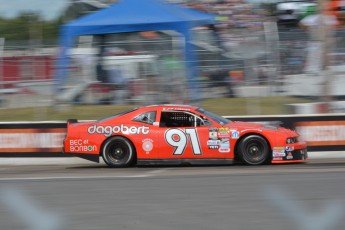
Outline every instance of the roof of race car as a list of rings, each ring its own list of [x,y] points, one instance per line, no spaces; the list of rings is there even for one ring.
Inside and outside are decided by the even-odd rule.
[[[160,105],[151,105],[134,108],[130,110],[119,113],[112,116],[108,117],[98,120],[99,122],[106,121],[110,119],[114,119],[114,118],[122,116],[130,113],[136,111],[144,109],[144,110],[151,109],[159,109],[163,111],[193,111],[199,108],[194,106],[188,105],[169,104],[162,104]]]
[[[160,105],[151,105],[143,107],[141,108],[146,108],[161,107],[163,111],[164,110],[194,110],[198,108],[198,107],[190,105],[178,104],[162,104]]]

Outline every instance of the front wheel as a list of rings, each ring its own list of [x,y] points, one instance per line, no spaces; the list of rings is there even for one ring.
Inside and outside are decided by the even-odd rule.
[[[270,150],[269,146],[267,142],[262,136],[256,135],[249,135],[240,141],[239,145],[237,150],[239,159],[245,164],[250,165],[259,165],[263,164],[268,163],[270,156]]]
[[[135,159],[135,154],[136,156],[135,150],[131,142],[127,139],[123,137],[110,137],[104,144],[102,150],[102,155],[103,159],[108,166],[116,168],[127,167],[133,164]]]

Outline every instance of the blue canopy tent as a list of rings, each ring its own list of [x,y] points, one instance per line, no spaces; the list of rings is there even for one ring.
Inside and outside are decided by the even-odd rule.
[[[193,46],[190,42],[192,38],[191,29],[198,26],[214,24],[214,15],[202,12],[175,4],[165,2],[158,0],[121,0],[109,7],[87,15],[63,25],[60,29],[60,54],[58,60],[58,70],[56,76],[57,83],[61,84],[67,79],[68,75],[66,67],[70,64],[67,55],[68,49],[73,47],[75,38],[81,35],[95,35],[115,33],[128,32],[168,30],[173,30],[182,34],[185,40],[184,59],[186,64],[188,85],[190,89],[198,88],[198,84],[195,80],[198,76],[198,69],[195,63],[197,59],[195,51]]]

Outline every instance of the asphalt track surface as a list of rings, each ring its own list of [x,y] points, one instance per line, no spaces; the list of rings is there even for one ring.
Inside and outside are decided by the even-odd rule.
[[[91,163],[68,165],[64,164],[48,165],[0,165],[0,229],[13,229],[58,230],[79,229],[84,230],[93,229],[124,229],[157,230],[184,229],[188,230],[213,229],[255,230],[328,229],[345,229],[345,159],[314,159],[305,164],[293,164],[258,166],[247,166],[237,165],[233,166],[173,167],[136,167],[124,169],[111,169],[102,164]]]

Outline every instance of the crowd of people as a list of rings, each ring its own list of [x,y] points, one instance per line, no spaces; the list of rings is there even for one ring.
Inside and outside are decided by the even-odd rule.
[[[206,55],[200,55],[199,65],[206,64],[199,69],[210,71],[205,74],[203,71],[200,75],[201,79],[206,75],[214,87],[217,83],[224,84],[229,78],[234,83],[252,82],[254,84],[265,84],[277,76],[282,75],[300,74],[304,72],[306,67],[308,52],[307,40],[299,39],[283,39],[269,47],[268,42],[272,39],[267,39],[270,34],[268,34],[269,28],[264,27],[264,23],[268,22],[274,25],[274,19],[262,8],[255,4],[249,3],[245,0],[200,0],[196,1],[191,0],[187,1],[177,1],[183,5],[201,11],[216,15],[216,22],[215,26],[202,28],[205,30],[213,29],[219,37],[212,37],[217,41],[222,53],[231,60],[226,62],[223,67],[218,56]],[[156,33],[149,34],[140,33],[138,39],[147,40],[158,42],[163,39],[162,34]],[[171,79],[176,79],[177,72],[167,68],[165,76],[172,75]],[[148,50],[158,55],[168,55],[160,49],[155,48],[152,50]],[[213,45],[205,33],[200,32],[204,41],[208,41],[207,45]],[[226,92],[228,96],[234,96],[234,93],[230,90]],[[112,71],[112,76],[118,76],[118,72]],[[146,42],[142,49],[149,49]],[[239,76],[238,78],[234,77],[232,73]],[[213,51],[217,49],[211,49],[205,51]],[[158,47],[156,42],[153,47]],[[165,60],[161,56],[159,60]],[[248,61],[248,59],[257,59],[253,60]]]
[[[256,5],[242,0],[231,0],[217,1],[207,0],[205,1],[190,1],[182,5],[184,5],[202,11],[210,13],[217,15],[216,19],[217,21],[217,27],[223,29],[236,29],[240,28],[251,29],[262,29],[262,21],[266,20],[267,12]]]
[[[274,17],[270,16],[269,13],[258,5],[250,3],[244,0],[213,0],[193,1],[191,0],[182,4],[186,6],[202,11],[215,14],[217,23],[216,26],[219,36],[220,41],[223,43],[224,47],[237,47],[242,41],[251,36],[256,32],[264,33],[263,22],[276,22]],[[315,43],[311,44],[315,39],[315,34],[319,37],[319,27],[320,23],[314,22],[318,15],[309,15],[302,20],[299,24],[295,33],[305,33],[311,35],[301,40],[289,40],[283,39],[280,43],[279,49],[280,53],[281,69],[284,74],[294,74],[306,72],[310,72],[310,68],[319,70],[319,67],[315,67],[315,65],[319,66],[321,65],[315,62],[315,57],[320,56],[320,50]],[[339,25],[334,15],[327,15],[332,18],[327,18],[326,25]],[[338,39],[332,40],[336,44]],[[332,45],[335,50],[337,44]],[[265,42],[265,39],[259,42]],[[228,51],[232,52],[235,50],[228,50]],[[330,41],[329,37],[326,41]]]

